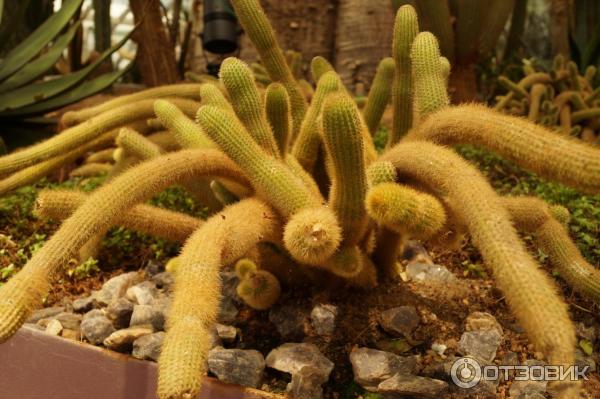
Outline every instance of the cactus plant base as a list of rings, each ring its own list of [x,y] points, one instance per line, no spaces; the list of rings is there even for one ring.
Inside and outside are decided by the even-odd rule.
[[[539,355],[528,346],[528,342],[492,281],[486,276],[479,254],[468,244],[459,251],[430,247],[433,261],[446,267],[458,278],[454,285],[442,287],[397,281],[382,283],[377,289],[365,292],[321,287],[311,290],[306,287],[287,289],[273,309],[284,309],[288,306],[307,315],[316,304],[329,303],[338,306],[337,328],[331,337],[318,336],[308,319],[302,324],[307,327],[302,337],[282,338],[269,318],[270,311],[256,311],[238,303],[239,312],[234,324],[240,329],[244,342],[243,349],[256,349],[266,356],[271,350],[286,342],[314,342],[321,352],[335,364],[335,370],[324,387],[325,399],[336,393],[350,392],[348,398],[357,398],[364,390],[353,382],[353,375],[348,356],[353,347],[367,347],[406,356],[420,355],[422,359],[419,375],[434,376],[434,367],[444,360],[430,351],[431,343],[438,342],[448,346],[445,356],[456,353],[457,343],[465,329],[464,322],[466,316],[476,310],[493,314],[504,328],[504,340],[495,358],[500,358],[509,351],[514,352],[522,359],[532,359]],[[81,280],[62,274],[53,286],[45,306],[55,306],[65,300],[88,296],[91,290],[99,289],[104,281],[120,273],[144,267],[144,261],[158,257],[163,261],[179,253],[176,245],[119,228],[109,233],[98,256],[101,271],[93,272]],[[23,247],[26,257],[43,240],[51,235],[57,226],[55,222],[37,220],[30,215],[30,208],[37,194],[37,189],[50,185],[62,188],[75,187],[92,190],[102,179],[72,179],[62,183],[53,181],[23,188],[0,200],[0,225],[6,226],[0,237],[0,249],[6,249],[5,257],[0,257],[0,271],[5,271],[9,261],[20,265],[18,250]],[[409,338],[383,331],[378,322],[381,312],[387,309],[406,305],[415,307],[421,319],[419,326]],[[192,208],[181,189],[170,189],[153,199],[154,204],[201,216],[201,209]],[[600,322],[592,302],[575,295],[570,300],[573,319],[578,323],[600,326]],[[530,178],[520,175],[504,163],[487,165],[486,158],[470,151],[469,155],[494,171],[492,178],[499,187],[504,179],[513,179],[516,173],[525,188]],[[53,343],[58,342],[99,353],[111,360],[127,358],[127,364],[138,364],[137,360],[86,345],[86,349],[75,343],[44,335],[39,339]],[[265,375],[266,389],[276,392],[283,392],[288,381],[281,379],[281,374],[267,368]],[[600,390],[600,382],[595,372],[584,386],[591,394]],[[15,338],[17,344],[24,332],[37,337],[44,333],[22,329]],[[0,357],[7,355],[4,347],[14,341],[10,340],[0,348]],[[558,278],[563,292],[570,292],[569,288]],[[37,351],[32,357],[38,359],[47,359]],[[57,346],[51,352],[59,355],[63,350]],[[70,386],[62,383],[55,379],[55,387]],[[3,393],[0,381],[0,397],[13,397]],[[509,388],[500,383],[498,391]],[[0,368],[8,363],[1,358]],[[589,211],[590,203],[582,209]],[[146,392],[153,394],[153,389]]]

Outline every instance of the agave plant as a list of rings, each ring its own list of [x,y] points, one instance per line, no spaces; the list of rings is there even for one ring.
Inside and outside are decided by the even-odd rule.
[[[83,0],[65,0],[60,9],[50,17],[19,45],[12,49],[0,63],[0,120],[15,119],[21,120],[25,117],[40,115],[78,101],[107,88],[125,73],[129,67],[107,73],[93,79],[87,80],[88,76],[128,40],[131,32],[88,65],[78,71],[53,79],[42,79],[57,62],[81,25],[81,21],[73,21],[73,17],[81,5]],[[0,0],[0,11],[4,3]]]

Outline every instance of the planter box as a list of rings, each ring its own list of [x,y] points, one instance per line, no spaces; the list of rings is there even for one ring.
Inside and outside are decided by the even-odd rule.
[[[145,399],[156,399],[157,364],[153,362],[137,360],[127,355],[117,353],[90,345],[50,335],[29,327],[23,327],[9,340],[0,346],[0,398],[11,399]],[[265,393],[261,391],[223,383],[213,378],[206,377],[198,399],[274,399],[282,396]]]

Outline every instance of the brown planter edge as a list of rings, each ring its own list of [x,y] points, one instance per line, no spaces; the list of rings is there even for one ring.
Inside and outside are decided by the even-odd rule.
[[[84,343],[50,335],[30,327],[24,326],[10,339],[0,346],[0,398],[39,399],[156,399],[157,364],[153,362],[137,360],[128,355],[118,353]],[[257,390],[224,383],[206,376],[197,399],[279,399],[283,397]]]

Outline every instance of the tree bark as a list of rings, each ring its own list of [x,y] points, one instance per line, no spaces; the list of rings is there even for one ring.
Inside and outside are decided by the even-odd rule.
[[[155,86],[174,83],[178,80],[177,66],[176,62],[174,49],[171,45],[167,29],[162,20],[162,15],[159,0],[130,0],[130,5],[134,16],[135,24],[141,23],[132,37],[138,43],[137,57],[138,67],[144,83],[148,86]]]
[[[335,60],[335,66],[343,81],[350,90],[355,90],[357,84],[368,88],[374,76],[377,66],[381,59],[391,54],[391,48],[394,17],[390,0],[372,0],[368,2],[361,0],[339,0],[335,42],[336,55]]]
[[[261,4],[264,8],[275,30],[280,47],[285,50],[293,50],[302,53],[302,62],[305,70],[314,56],[322,56],[329,60],[333,60],[336,19],[336,0],[308,0],[296,1],[262,0]]]
[[[552,0],[550,8],[551,19],[550,30],[551,35],[552,51],[554,55],[562,54],[566,59],[570,59],[569,36],[569,25],[568,21],[569,17],[569,0]]]

